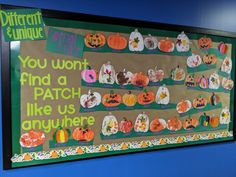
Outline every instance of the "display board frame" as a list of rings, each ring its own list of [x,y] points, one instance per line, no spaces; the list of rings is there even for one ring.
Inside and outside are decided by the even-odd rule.
[[[231,38],[234,44],[233,49],[236,50],[236,33],[215,30],[195,27],[184,26],[159,23],[135,20],[116,18],[76,13],[48,10],[42,9],[43,18],[47,18],[67,20],[72,20],[85,22],[109,24],[114,25],[118,25],[129,26],[137,28],[148,28],[164,30],[168,30],[179,31],[179,32],[184,31],[188,33],[194,33],[224,37]],[[3,165],[4,169],[8,169],[24,167],[25,166],[21,166],[13,167],[11,159],[14,154],[12,152],[12,117],[11,102],[12,98],[11,87],[11,65],[9,60],[11,57],[10,42],[5,42],[3,39],[3,35],[1,31],[1,61],[2,95],[2,120],[3,152]],[[87,159],[98,157],[131,153],[148,151],[157,149],[153,148],[148,150],[142,149],[136,151],[113,153],[115,154],[102,155],[94,156],[83,158],[58,161],[51,161],[47,163],[34,163],[25,165],[26,167],[31,166],[47,164],[78,160]],[[9,9],[13,9],[24,8],[26,7],[20,7],[5,5],[1,5],[1,10]],[[229,142],[235,140],[236,132],[236,122],[234,118],[233,127],[233,139],[227,140]],[[186,147],[200,144],[195,143],[187,145],[174,145],[165,149],[180,147]],[[202,144],[225,142],[227,141],[213,141],[204,143]],[[234,110],[236,110],[236,106],[234,104]],[[235,117],[235,114],[230,116]],[[235,86],[233,89],[235,90]]]

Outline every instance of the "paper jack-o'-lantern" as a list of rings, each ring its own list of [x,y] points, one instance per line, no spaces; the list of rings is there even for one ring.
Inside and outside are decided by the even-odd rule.
[[[135,31],[131,32],[129,39],[129,50],[132,51],[143,51],[144,47],[144,41],[142,36],[141,33],[138,32],[138,29],[135,29]]]
[[[231,90],[234,86],[234,81],[231,79],[223,77],[222,82],[222,87],[227,90]]]
[[[175,47],[175,45],[173,41],[171,39],[167,38],[166,39],[162,39],[158,42],[158,46],[159,50],[163,52],[168,52],[166,53],[170,52],[173,52]]]
[[[117,73],[116,76],[116,82],[117,84],[122,86],[125,85],[130,84],[131,82],[132,76],[133,78],[133,73],[129,71],[126,71],[124,68],[124,70]]]
[[[148,36],[148,38],[147,36],[144,40],[144,44],[147,49],[152,50],[156,49],[157,47],[157,42],[158,44],[157,38],[156,38],[150,35],[152,34],[149,34]]]
[[[118,122],[115,116],[113,115],[111,114],[113,113],[109,113],[109,115],[105,116],[102,123],[102,134],[106,136],[109,136],[117,133],[119,128]]]
[[[212,42],[211,38],[203,37],[199,39],[198,42],[198,47],[201,49],[206,50],[212,47]]]
[[[131,84],[135,86],[144,87],[148,85],[149,81],[148,75],[147,77],[144,73],[140,72],[139,73],[135,73],[132,78],[131,80]]]
[[[193,74],[188,74],[186,77],[185,81],[185,85],[188,87],[195,87],[196,86],[196,82],[195,75]]]
[[[86,124],[83,128],[81,128],[77,127],[73,132],[72,135],[73,139],[79,141],[83,141],[88,142],[93,140],[94,139],[94,135],[95,135],[91,128],[88,128]]]
[[[170,98],[170,94],[168,88],[164,85],[158,88],[160,89],[157,90],[156,97],[156,102],[157,104],[161,104],[165,105],[169,104]]]
[[[121,102],[122,98],[120,97],[122,96],[113,92],[115,91],[111,90],[109,94],[105,94],[102,99],[102,102],[104,106],[109,107],[113,107],[118,106]]]
[[[139,114],[136,119],[134,127],[135,132],[147,132],[149,128],[149,118],[144,112],[140,114]]]
[[[220,82],[219,75],[215,73],[214,73],[210,75],[209,80],[209,88],[212,89],[218,89],[220,86]]]
[[[193,104],[192,104],[195,109],[200,109],[204,108],[207,104],[207,99],[202,97],[198,97],[193,100]]]
[[[199,124],[199,122],[197,118],[196,117],[192,117],[188,116],[190,117],[184,119],[183,122],[183,128],[186,130],[190,130],[196,128]]]
[[[202,60],[200,56],[200,55],[193,54],[187,58],[187,63],[188,67],[193,68],[199,66],[201,64]]]
[[[88,65],[87,69],[85,69],[81,72],[81,76],[84,81],[88,83],[92,83],[96,82],[97,78],[97,74],[96,71],[89,66]]]
[[[96,92],[92,92],[90,89],[88,92],[88,94],[85,94],[81,95],[80,99],[80,103],[82,107],[87,108],[92,108],[99,105],[101,102],[101,97],[100,93]]]
[[[84,39],[85,41],[85,45],[90,48],[98,48],[104,46],[106,42],[106,40],[103,34],[99,33],[90,33],[86,34]]]
[[[115,78],[115,70],[113,66],[112,66],[110,62],[105,63],[107,64],[103,64],[100,70],[99,75],[99,83],[110,84],[114,84],[116,76]]]
[[[226,73],[229,74],[231,73],[232,67],[232,62],[231,58],[227,57],[223,60],[221,67],[221,71]]]
[[[216,63],[216,56],[213,54],[208,54],[210,55],[206,54],[208,55],[204,55],[202,60],[203,60],[204,63],[208,65],[212,65]]]
[[[183,32],[182,32],[177,36],[176,47],[177,51],[180,52],[188,52],[190,48],[190,42],[188,36]]]
[[[149,69],[148,71],[148,75],[149,79],[151,82],[155,82],[162,81],[164,77],[164,71],[160,69],[158,70],[156,66],[155,69]]]
[[[125,49],[127,45],[127,41],[125,37],[122,36],[118,33],[114,34],[111,34],[107,39],[107,43],[109,47],[116,50],[120,50]]]
[[[150,92],[145,89],[144,90],[144,91],[138,95],[138,103],[142,105],[146,105],[151,103],[154,102],[155,97],[154,94],[155,93]]]
[[[177,131],[181,129],[182,128],[182,124],[181,120],[177,117],[174,117],[170,119],[167,121],[167,128],[172,131]]]
[[[222,109],[220,116],[220,124],[229,124],[230,122],[230,112],[228,108],[226,107]]]

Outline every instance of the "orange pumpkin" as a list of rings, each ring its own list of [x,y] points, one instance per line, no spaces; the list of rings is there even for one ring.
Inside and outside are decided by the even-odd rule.
[[[182,127],[182,123],[180,119],[176,117],[174,117],[170,119],[167,121],[167,128],[172,131],[177,131],[181,129]]]
[[[57,142],[58,143],[63,143],[67,142],[70,135],[70,131],[69,129],[65,129],[65,128],[60,127],[54,132],[53,136],[53,140]]]
[[[117,33],[115,34],[111,34],[107,39],[107,43],[109,47],[113,49],[120,50],[125,49],[127,45],[127,41],[125,37],[119,35],[121,34]]]
[[[121,99],[121,95],[117,94],[116,95],[112,89],[109,94],[105,94],[102,99],[102,102],[104,106],[109,107],[113,107],[117,106],[121,103],[122,97]]]
[[[211,38],[203,37],[199,39],[198,42],[198,46],[201,50],[202,49],[206,50],[212,47],[212,39]]]
[[[219,126],[220,118],[218,116],[214,116],[210,118],[210,126],[213,128],[215,128]]]
[[[148,75],[147,77],[144,73],[140,72],[139,73],[135,73],[132,78],[131,80],[131,84],[135,85],[133,86],[138,86],[143,87],[148,85],[149,81]]]
[[[148,92],[145,88],[144,91],[138,95],[138,103],[142,105],[146,105],[152,103],[153,101],[154,103],[155,97],[154,93],[150,92]]]
[[[123,103],[127,106],[134,106],[136,104],[137,100],[137,99],[136,95],[132,94],[130,90],[129,92],[123,95],[122,99]]]
[[[90,48],[98,48],[104,46],[106,42],[106,40],[103,34],[99,33],[89,33],[85,35],[84,41],[86,46]]]
[[[171,39],[167,38],[165,39],[163,39],[159,41],[158,46],[159,50],[163,52],[172,52],[174,49],[174,43]]]
[[[207,55],[204,55],[202,59],[204,63],[208,65],[215,64],[217,59],[216,60],[216,56],[213,54],[209,54],[211,55],[205,54]]]
[[[190,130],[196,128],[199,124],[199,122],[197,118],[195,117],[187,117],[189,118],[185,118],[183,122],[183,128],[186,130]]]
[[[207,99],[200,97],[198,97],[194,99],[193,102],[193,107],[197,109],[201,109],[205,107],[207,104]]]
[[[166,123],[164,119],[159,119],[157,116],[155,119],[151,121],[150,126],[150,131],[155,132],[159,132],[166,128]]]
[[[94,136],[94,132],[89,128],[87,128],[87,124],[85,127],[81,128],[76,128],[73,132],[72,136],[74,140],[80,141],[84,141],[88,142],[93,140]]]

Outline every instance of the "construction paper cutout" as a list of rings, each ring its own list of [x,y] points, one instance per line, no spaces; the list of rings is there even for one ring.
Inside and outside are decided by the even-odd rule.
[[[70,32],[65,31],[50,27],[48,31],[48,36],[46,46],[46,50],[50,52],[58,53],[66,55],[73,56],[78,58],[82,58],[83,57],[84,41],[84,37],[78,34],[77,34]]]
[[[149,128],[149,117],[146,115],[148,114],[142,113],[138,115],[135,122],[134,129],[135,132],[147,132]]]
[[[124,117],[123,119],[119,124],[119,131],[123,133],[130,133],[133,128],[133,124],[131,120],[128,120],[128,119]]]
[[[226,107],[222,109],[220,116],[220,124],[229,124],[230,122],[230,112],[228,108]]]
[[[183,81],[185,78],[185,72],[181,67],[180,69],[179,64],[177,67],[171,70],[171,78],[175,81]]]
[[[173,52],[175,48],[175,44],[174,43],[171,39],[167,38],[166,39],[162,39],[158,42],[158,46],[159,50],[163,52],[168,52],[166,53],[170,52]]]
[[[183,128],[186,130],[191,130],[196,128],[199,124],[198,118],[194,117],[189,117],[191,116],[188,117],[184,119],[182,125],[183,123]]]
[[[167,127],[167,124],[165,120],[163,119],[159,119],[157,116],[155,119],[151,121],[150,126],[150,131],[153,132],[159,132],[163,130]]]
[[[213,92],[211,96],[209,98],[209,103],[213,106],[215,106],[220,103],[220,99],[219,95],[218,95]]]
[[[209,88],[212,89],[218,89],[220,86],[220,82],[219,75],[216,73],[214,73],[210,75],[209,80]]]
[[[78,128],[80,127],[75,128],[72,134],[73,139],[79,141],[85,142],[89,142],[93,140],[94,139],[94,135],[95,135],[92,129],[87,127],[87,126],[82,127],[84,128]]]
[[[143,38],[141,34],[141,33],[138,32],[138,29],[135,29],[135,31],[131,32],[129,39],[129,50],[132,51],[143,51],[144,47],[144,43]]]
[[[42,145],[45,141],[45,134],[43,132],[39,131],[38,132],[33,130],[30,130],[30,131],[21,135],[20,140],[20,144],[22,147],[29,148],[36,147]]]
[[[176,46],[177,51],[180,52],[188,52],[190,48],[190,42],[188,36],[183,32],[185,31],[181,32],[177,37]]]
[[[103,64],[100,70],[99,75],[99,83],[108,84],[114,84],[116,76],[115,78],[115,70],[114,68],[109,61],[105,64]]]
[[[183,113],[187,112],[191,109],[192,105],[190,101],[188,100],[183,100],[177,104],[176,109],[178,113]]]
[[[221,67],[221,71],[226,73],[229,74],[231,73],[232,67],[232,62],[231,58],[227,57],[223,60]]]
[[[212,47],[212,39],[207,37],[201,37],[198,41],[198,47],[201,49],[206,50]]]
[[[146,105],[151,103],[154,102],[155,96],[153,92],[148,91],[145,89],[144,88],[143,92],[142,92],[138,94],[138,98],[137,99],[139,104],[142,105]]]
[[[115,116],[110,113],[108,114],[110,115],[105,116],[102,123],[102,134],[106,136],[111,136],[109,135],[115,134],[117,133],[119,128],[117,120]]]
[[[64,143],[68,142],[69,138],[71,133],[70,130],[65,128],[59,127],[53,134],[53,140],[58,143]]]
[[[207,104],[207,99],[200,96],[201,97],[194,98],[193,102],[192,106],[193,104],[193,108],[198,109],[203,109]]]
[[[70,139],[65,143],[58,143],[52,140],[49,141],[49,148],[60,148],[64,147],[79,146],[88,146],[93,145],[93,143],[94,139],[90,141],[80,141],[72,139]]]
[[[136,104],[137,100],[137,99],[136,95],[132,94],[132,93],[130,90],[127,94],[126,92],[122,97],[122,100],[125,105],[128,106],[134,106]]]
[[[88,92],[88,94],[85,94],[81,95],[80,99],[80,103],[82,107],[87,108],[92,108],[99,105],[101,102],[101,97],[100,93],[91,91],[90,89]]]
[[[194,74],[188,74],[185,79],[185,85],[188,87],[195,87],[197,84],[196,79]]]
[[[158,104],[162,104],[166,105],[169,104],[170,100],[170,94],[168,88],[164,86],[159,87],[158,91],[157,89],[156,98],[156,103]]]
[[[204,112],[199,118],[200,124],[201,125],[205,127],[209,126],[210,122],[210,116],[208,115]]]
[[[109,107],[114,107],[118,106],[121,102],[122,98],[120,97],[122,96],[113,92],[115,91],[111,90],[110,93],[108,93],[104,95],[103,94],[102,102],[104,106]]]
[[[131,80],[131,84],[133,84],[135,86],[144,87],[148,85],[149,81],[148,75],[147,77],[144,73],[140,72],[139,73],[135,73],[132,78]]]
[[[218,49],[221,54],[226,54],[228,50],[228,45],[226,43],[222,42],[220,42],[219,46],[218,44]]]
[[[131,83],[131,80],[133,76],[133,73],[129,71],[126,71],[124,68],[124,70],[117,73],[116,76],[116,83],[119,85],[123,86]]]
[[[193,54],[187,58],[187,66],[191,68],[193,68],[199,66],[201,64],[202,60],[200,56],[200,55]]]
[[[120,35],[121,34],[117,33],[115,34],[111,34],[107,39],[107,43],[110,48],[117,50],[121,50],[125,49],[127,45],[127,41],[125,37]]]
[[[103,34],[99,33],[89,33],[85,35],[84,42],[87,47],[92,48],[99,48],[104,46],[106,42],[106,40]]]
[[[192,68],[191,68],[187,66],[187,73],[194,73],[198,72],[205,71],[213,69],[216,69],[216,64],[209,65],[203,64],[200,65],[196,67]]]
[[[157,69],[157,67],[154,68],[156,69],[149,69],[148,71],[148,75],[149,79],[151,82],[155,82],[162,81],[164,78],[164,71],[161,69]]]
[[[36,152],[43,151],[43,144],[35,147],[26,148],[28,147],[22,147],[21,150],[22,148],[22,153]]]
[[[144,40],[144,44],[147,49],[152,50],[156,49],[157,48],[157,44],[158,42],[156,37],[151,36],[151,34],[149,34],[148,37],[147,36]]]
[[[231,90],[234,86],[234,81],[231,79],[225,78],[225,76],[222,80],[222,87],[227,90]]]
[[[219,126],[220,120],[219,116],[217,116],[213,115],[210,119],[210,126],[213,128],[215,128]]]
[[[215,64],[217,59],[216,60],[216,56],[213,54],[208,54],[204,55],[202,59],[203,63],[208,64],[206,65],[211,65]]]
[[[84,81],[88,83],[93,83],[97,81],[97,72],[89,66],[88,65],[87,69],[85,69],[81,72],[81,76]]]
[[[197,83],[198,81],[198,86],[203,89],[204,89],[208,88],[209,84],[209,79],[203,75],[198,79]]]
[[[182,124],[181,120],[177,117],[174,117],[170,119],[167,121],[167,128],[172,131],[177,131],[181,129],[182,128]]]

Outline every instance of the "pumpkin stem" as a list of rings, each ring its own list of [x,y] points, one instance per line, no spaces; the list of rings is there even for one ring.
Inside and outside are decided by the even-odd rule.
[[[88,129],[88,124],[85,124],[83,127],[83,129]]]
[[[133,93],[129,90],[128,93],[129,94]]]
[[[116,34],[116,37],[119,37],[120,35],[120,33],[118,31]]]
[[[122,120],[127,121],[127,118],[125,117],[122,118],[124,119]]]
[[[110,90],[110,95],[113,95],[114,94],[114,90]]]
[[[88,65],[87,68],[89,70],[91,70],[91,66]]]
[[[147,93],[147,89],[146,88],[142,91],[145,93]]]

